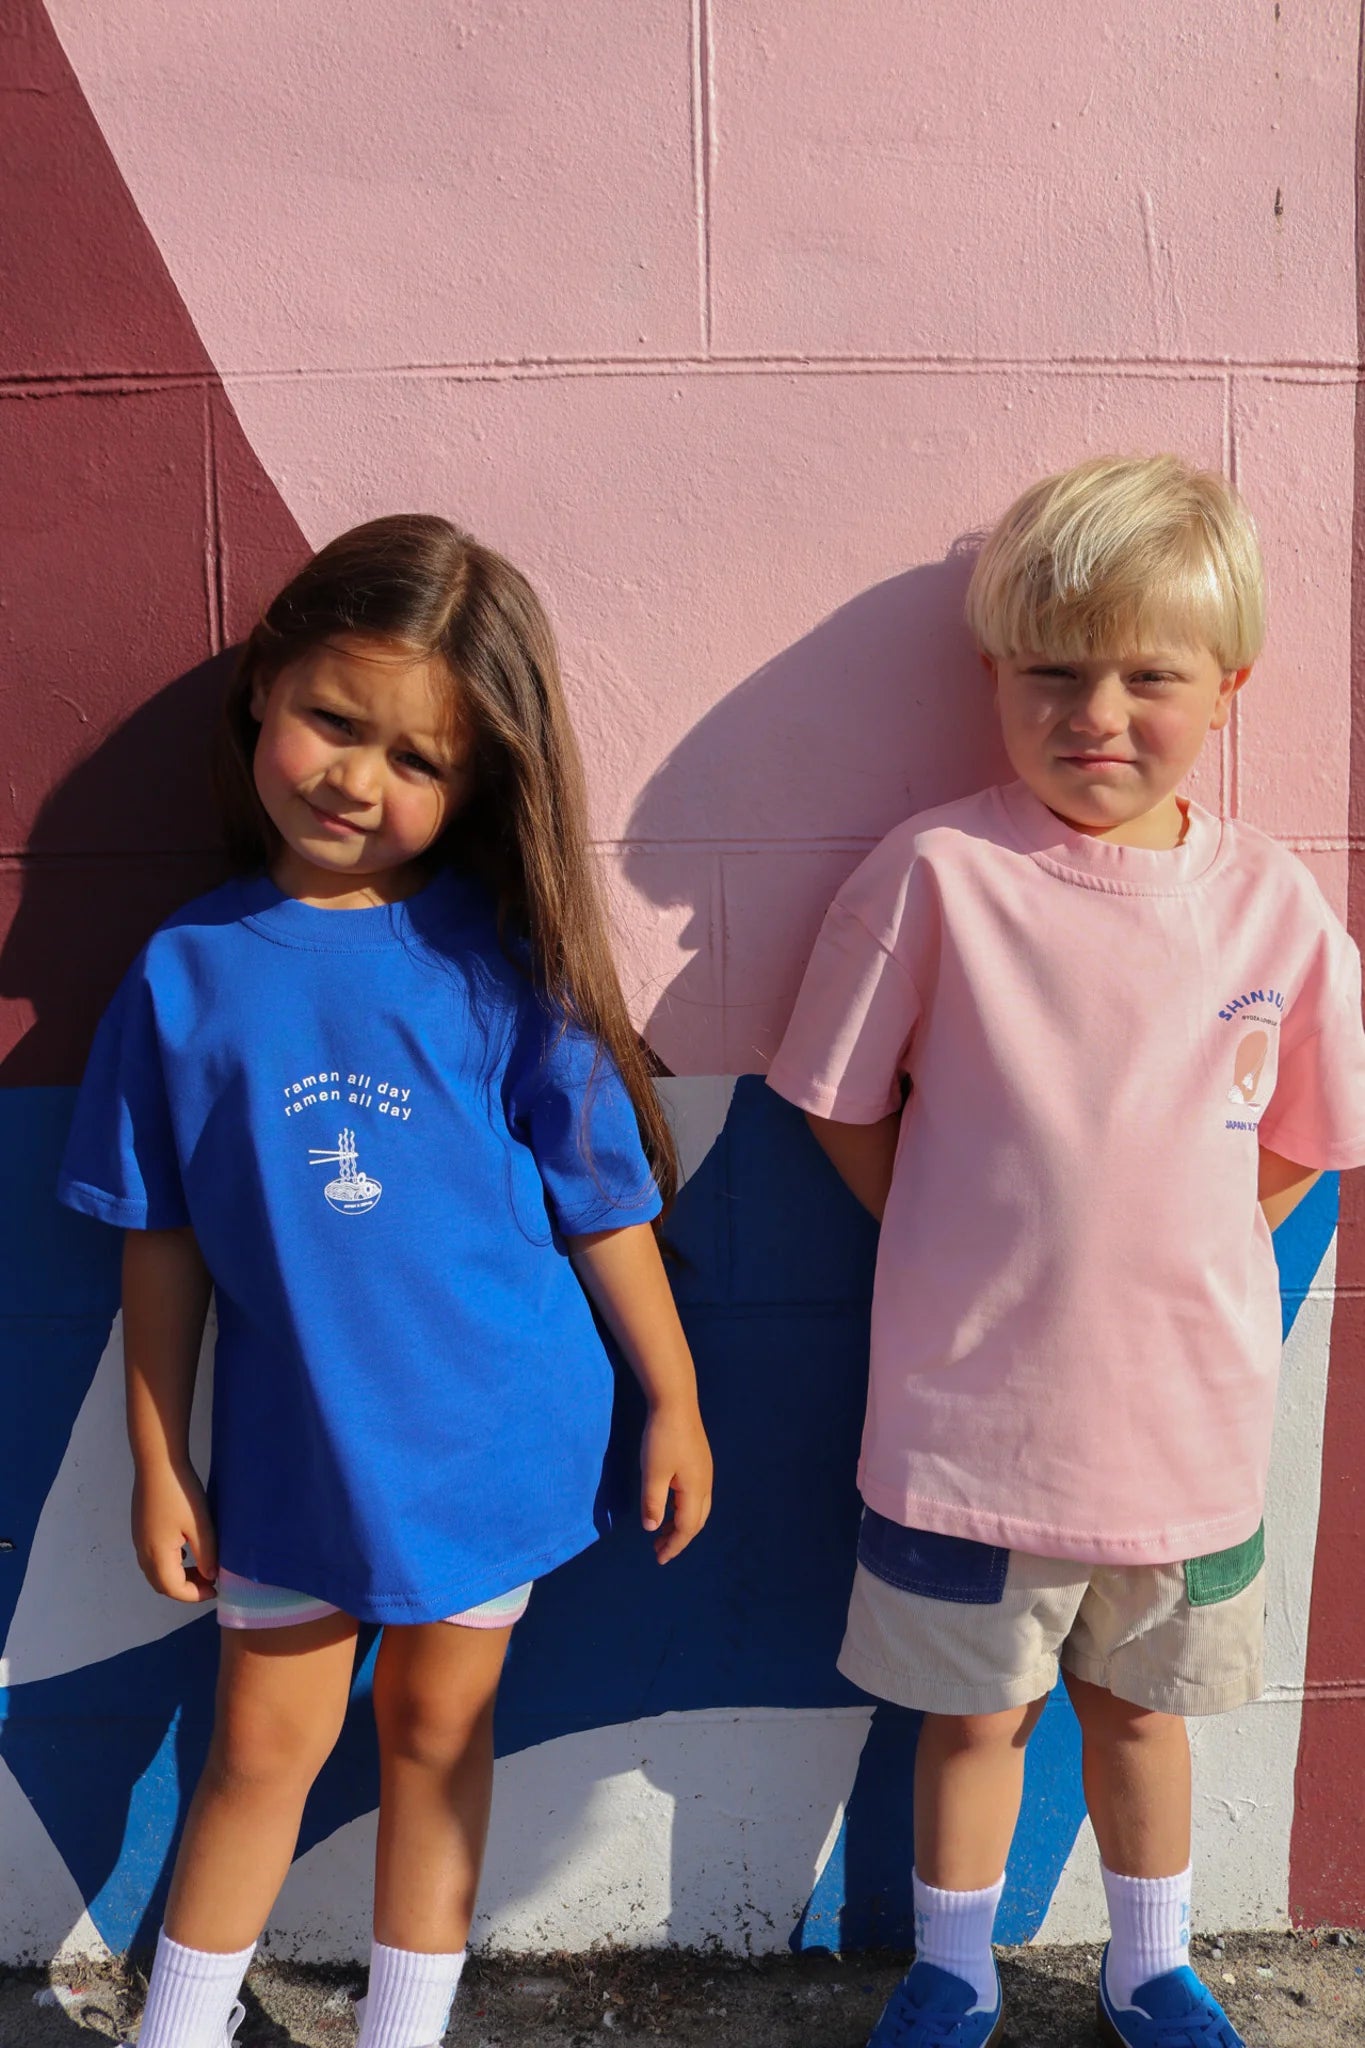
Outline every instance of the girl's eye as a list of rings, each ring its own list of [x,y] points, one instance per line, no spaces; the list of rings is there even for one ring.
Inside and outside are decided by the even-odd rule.
[[[437,766],[416,753],[406,752],[399,756],[401,764],[412,768],[426,776],[433,778],[439,778],[441,771]]]
[[[349,733],[350,729],[350,721],[342,715],[320,707],[315,707],[313,715],[332,730]]]

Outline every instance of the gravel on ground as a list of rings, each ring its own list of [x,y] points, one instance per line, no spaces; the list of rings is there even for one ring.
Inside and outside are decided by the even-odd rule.
[[[717,1952],[600,1950],[583,1955],[475,1957],[466,1974],[445,2048],[594,2048],[608,2038],[619,2048],[861,2048],[906,1959],[886,1954],[738,1959]],[[1322,1930],[1195,1939],[1192,1963],[1216,1991],[1251,2048],[1365,2048],[1365,1934]],[[0,2048],[76,2048],[75,2031],[94,2031],[115,2042],[125,2039],[136,2024],[146,1983],[131,1964],[20,1971],[0,1978]],[[246,2013],[237,2048],[353,2048],[355,2025],[350,1999],[363,1987],[362,1971],[274,1962],[266,1954],[253,1965],[244,1994]],[[1100,1953],[1095,1947],[1035,1947],[999,1951],[1011,2048],[1093,2048],[1094,1986]]]

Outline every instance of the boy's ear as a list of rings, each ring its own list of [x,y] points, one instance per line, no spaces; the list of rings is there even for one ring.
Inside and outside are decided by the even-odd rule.
[[[984,650],[978,649],[978,657],[988,676],[994,687],[998,680],[998,664],[996,658]]]
[[[1209,730],[1220,730],[1227,724],[1234,699],[1249,677],[1252,671],[1252,664],[1239,669],[1224,672],[1220,680],[1219,693]]]

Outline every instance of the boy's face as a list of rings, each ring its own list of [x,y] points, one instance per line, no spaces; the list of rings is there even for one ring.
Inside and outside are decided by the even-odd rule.
[[[1208,647],[1166,646],[1057,660],[1044,654],[1002,659],[982,656],[994,680],[1004,745],[1015,772],[1044,804],[1075,829],[1122,844],[1168,848],[1179,843],[1184,821],[1175,793],[1193,764],[1208,733],[1226,725],[1234,696],[1250,670],[1224,671]]]

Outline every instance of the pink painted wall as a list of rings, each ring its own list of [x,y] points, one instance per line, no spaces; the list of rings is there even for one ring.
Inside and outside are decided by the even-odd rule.
[[[392,15],[361,0],[276,0],[246,10],[186,9],[166,0],[54,0],[50,11],[82,86],[257,454],[310,541],[397,505],[459,516],[525,566],[549,598],[563,637],[638,1013],[664,1060],[681,1072],[749,1071],[769,1055],[821,905],[860,851],[908,808],[970,786],[989,770],[989,708],[956,620],[965,569],[953,549],[1036,472],[1100,450],[1169,447],[1236,472],[1262,524],[1273,589],[1272,644],[1224,750],[1201,770],[1200,794],[1285,836],[1345,901],[1348,592],[1355,311],[1352,228],[1357,10],[1336,0],[1156,0],[1139,10],[1063,0],[1045,10],[870,0],[585,0],[418,2]]]

